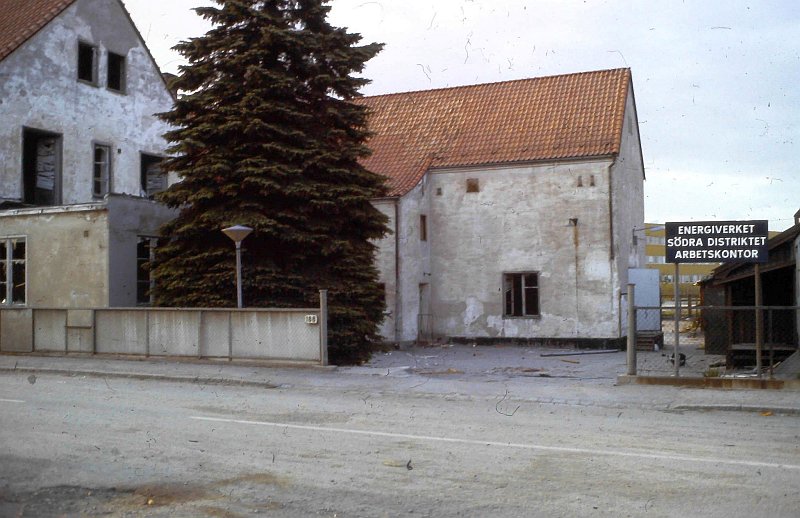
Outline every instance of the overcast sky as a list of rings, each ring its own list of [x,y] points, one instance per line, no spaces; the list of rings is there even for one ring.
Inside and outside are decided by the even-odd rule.
[[[704,220],[769,219],[771,230],[783,230],[793,224],[793,215],[800,207],[800,3],[796,0],[765,1],[711,0],[606,0],[333,0],[330,22],[364,35],[364,42],[385,42],[385,49],[368,64],[364,75],[373,81],[362,93],[369,95],[473,84],[628,66],[632,71],[646,173],[645,192],[645,219],[649,222]],[[204,33],[209,27],[189,9],[208,0],[123,0],[162,70],[175,73],[182,60],[169,48],[181,40]]]

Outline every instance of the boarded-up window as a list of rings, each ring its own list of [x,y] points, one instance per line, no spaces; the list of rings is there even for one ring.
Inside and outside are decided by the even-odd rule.
[[[510,273],[504,274],[504,289],[505,305],[504,316],[511,317],[537,316],[540,314],[539,299],[538,273],[529,272],[527,273]]]
[[[166,175],[161,169],[162,157],[142,153],[140,165],[140,178],[142,195],[152,199],[156,193],[163,191],[167,186],[167,180]]]
[[[60,195],[61,173],[61,137],[58,135],[26,128],[23,132],[23,155],[22,164],[23,201],[27,204],[41,206],[55,205],[61,202]]]

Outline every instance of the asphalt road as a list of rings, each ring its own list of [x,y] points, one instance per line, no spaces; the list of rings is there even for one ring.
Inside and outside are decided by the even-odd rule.
[[[373,384],[350,384],[339,389],[313,383],[268,388],[4,372],[0,374],[0,516],[253,516],[573,516],[796,516],[800,505],[800,417],[749,412],[702,412],[538,402],[523,398],[377,389]],[[331,374],[308,371],[309,378]]]

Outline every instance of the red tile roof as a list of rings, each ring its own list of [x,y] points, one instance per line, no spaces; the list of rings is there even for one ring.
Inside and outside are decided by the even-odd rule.
[[[0,0],[0,62],[57,16],[77,0]]]
[[[459,167],[559,159],[610,156],[619,154],[626,99],[631,77],[630,69],[615,69],[495,83],[360,98],[356,102],[371,108],[368,126],[373,135],[367,143],[374,153],[362,162],[369,170],[388,177],[389,196],[401,196],[413,188],[429,168]]]

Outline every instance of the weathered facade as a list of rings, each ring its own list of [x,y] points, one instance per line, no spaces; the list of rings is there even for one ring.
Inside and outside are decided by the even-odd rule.
[[[375,134],[369,144],[374,153],[364,165],[388,178],[390,196],[374,203],[388,217],[392,233],[378,243],[377,261],[387,296],[387,317],[381,330],[387,340],[400,342],[435,339],[610,344],[626,335],[622,298],[628,279],[628,268],[643,265],[644,247],[634,244],[634,231],[643,228],[643,187],[644,173],[630,70],[615,70],[366,98],[362,102],[371,109],[370,128]]]
[[[4,265],[1,298],[5,304],[54,307],[99,307],[136,305],[137,281],[142,284],[140,264],[159,226],[174,214],[148,198],[169,184],[160,170],[159,163],[165,155],[166,143],[162,136],[168,128],[155,114],[169,110],[174,100],[143,40],[119,0],[0,0],[0,227]],[[139,303],[144,298],[139,285]]]

